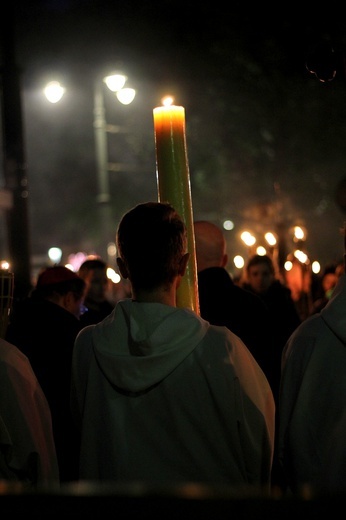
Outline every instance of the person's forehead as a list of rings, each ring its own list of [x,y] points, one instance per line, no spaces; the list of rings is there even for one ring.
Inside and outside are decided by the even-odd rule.
[[[258,264],[250,267],[249,272],[253,274],[257,274],[261,273],[263,274],[268,273],[269,275],[270,271],[269,266],[268,266],[265,264]]]
[[[94,269],[90,272],[89,277],[90,280],[105,280],[103,279],[107,278],[107,273],[105,268],[98,268]]]

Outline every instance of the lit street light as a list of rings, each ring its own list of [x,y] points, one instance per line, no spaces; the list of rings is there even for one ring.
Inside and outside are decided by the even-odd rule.
[[[110,203],[111,199],[109,183],[109,170],[119,170],[119,165],[109,165],[108,160],[107,133],[119,133],[122,129],[113,125],[107,125],[105,113],[103,90],[103,83],[115,94],[119,102],[125,105],[130,104],[133,100],[136,93],[134,89],[124,88],[127,77],[121,74],[111,74],[103,79],[103,82],[97,82],[95,85],[94,102],[94,125],[97,167],[98,190],[97,201],[99,208],[101,246],[102,250],[101,255],[106,259],[108,254],[108,244],[116,233],[113,227],[111,206]]]
[[[63,96],[65,92],[65,88],[57,81],[52,81],[48,83],[44,89],[44,93],[48,101],[54,104],[60,101]]]
[[[109,164],[108,158],[107,133],[117,134],[123,130],[120,126],[107,124],[105,113],[104,92],[104,84],[115,94],[115,96],[120,103],[124,105],[129,105],[135,97],[136,91],[131,88],[125,87],[127,77],[120,73],[112,73],[104,78],[95,82],[94,93],[94,120],[93,122],[94,130],[98,188],[96,199],[99,211],[99,253],[104,258],[108,258],[108,243],[114,239],[115,231],[113,228],[109,176],[109,171],[119,171],[121,167],[120,163],[113,164]],[[55,103],[61,99],[65,92],[64,87],[58,82],[52,81],[44,88],[44,93],[48,101]]]
[[[54,247],[50,247],[48,251],[48,256],[50,260],[53,265],[57,265],[60,263],[62,256],[62,250],[58,247],[52,246]]]

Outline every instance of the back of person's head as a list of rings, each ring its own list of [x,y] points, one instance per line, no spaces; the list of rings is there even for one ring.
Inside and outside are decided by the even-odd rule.
[[[80,266],[78,272],[78,274],[81,278],[86,279],[90,272],[95,270],[99,270],[106,271],[107,269],[107,264],[102,258],[98,257],[88,257]]]
[[[74,272],[63,266],[54,266],[43,269],[39,275],[34,289],[31,294],[31,298],[38,300],[47,300],[58,305],[78,318],[78,320],[84,309],[83,305],[85,293],[86,285],[85,281]]]
[[[41,271],[37,279],[36,285],[33,294],[38,295],[44,298],[50,297],[54,294],[64,295],[70,292],[75,293],[76,297],[81,297],[84,295],[85,283],[75,272],[63,266],[51,266],[53,267],[48,267]]]
[[[154,289],[165,284],[170,284],[181,271],[181,260],[186,252],[187,244],[187,236],[186,227],[182,219],[169,203],[147,202],[136,206],[125,214],[122,218],[117,231],[117,243],[118,253],[128,272],[132,287],[148,290]]]
[[[226,241],[223,232],[218,226],[211,222],[203,220],[194,222],[194,227],[195,241],[197,268],[199,272],[210,267],[223,267],[227,264],[228,258],[226,251]]]

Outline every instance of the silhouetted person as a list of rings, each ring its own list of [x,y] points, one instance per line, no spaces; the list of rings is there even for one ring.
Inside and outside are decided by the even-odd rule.
[[[274,402],[269,384],[258,364],[242,341],[225,327],[212,326],[190,309],[176,307],[176,291],[185,272],[188,260],[186,227],[176,211],[168,204],[153,202],[138,205],[123,216],[117,230],[118,264],[122,276],[131,282],[133,299],[120,300],[111,314],[100,323],[84,328],[76,339],[73,358],[72,403],[81,432],[80,479],[127,482],[138,481],[156,485],[190,482],[244,486],[268,492],[274,439]]]
[[[299,315],[294,302],[292,298],[290,289],[285,285],[276,277],[275,268],[272,259],[267,255],[262,256],[257,254],[250,257],[245,267],[245,279],[242,284],[242,287],[260,297],[267,307],[269,311],[271,320],[273,344],[271,373],[270,378],[271,384],[276,402],[278,402],[278,397],[281,373],[281,357],[284,346],[289,337],[301,322]]]
[[[225,267],[228,261],[227,246],[223,232],[219,227],[208,221],[195,221],[194,226],[198,280],[199,303],[201,316],[212,324],[217,325],[224,325],[241,338],[270,380],[270,372],[272,349],[272,345],[270,317],[267,307],[259,297],[235,284]]]
[[[318,312],[320,312],[330,299],[333,291],[337,283],[339,277],[336,272],[336,266],[331,265],[326,268],[323,273],[320,279],[320,292],[319,297],[315,298],[312,304],[311,314]]]
[[[82,326],[79,317],[83,307],[85,288],[85,282],[75,273],[63,266],[55,266],[44,269],[38,277],[36,285],[29,297],[17,305],[9,323],[6,338],[20,349],[29,359],[33,369],[49,403],[52,417],[53,431],[59,466],[60,478],[62,482],[76,480],[78,476],[78,459],[79,451],[78,436],[71,416],[70,401],[71,368],[73,344],[76,337]]]
[[[53,435],[51,413],[47,400],[33,371],[28,358],[14,345],[4,339],[8,326],[8,314],[12,311],[13,291],[8,284],[8,277],[1,274],[0,355],[0,480],[13,482],[17,481],[30,488],[35,488],[49,484],[59,485],[59,472],[55,446]]]
[[[308,488],[313,492],[344,492],[346,488],[346,451],[345,444],[346,422],[346,380],[345,376],[346,356],[346,281],[345,274],[341,274],[328,302],[319,313],[314,314],[305,320],[295,331],[289,339],[283,353],[279,415],[280,419],[279,430],[279,456],[287,478],[289,490],[295,494],[302,494]]]
[[[109,280],[107,276],[107,265],[105,261],[98,257],[92,257],[86,259],[81,265],[78,271],[78,275],[86,282],[86,293],[84,303],[87,309],[87,311],[80,317],[81,321],[84,326],[97,323],[103,320],[113,310],[114,306],[107,298],[107,292],[109,284]]]
[[[50,484],[59,485],[59,471],[52,429],[51,414],[48,403],[27,357],[15,346],[0,338],[0,480],[17,481],[32,488],[38,487]]]
[[[285,490],[285,480],[278,460],[277,443],[277,433],[279,418],[278,406],[279,404],[279,393],[281,374],[281,357],[284,346],[289,337],[301,322],[295,303],[291,295],[290,289],[281,282],[276,276],[274,264],[271,258],[267,255],[262,256],[257,254],[250,257],[245,267],[246,280],[242,286],[247,290],[260,297],[269,310],[271,322],[271,332],[272,344],[271,363],[268,370],[269,374],[268,378],[270,382],[276,404],[276,428],[275,447],[272,474],[272,486],[281,492]]]

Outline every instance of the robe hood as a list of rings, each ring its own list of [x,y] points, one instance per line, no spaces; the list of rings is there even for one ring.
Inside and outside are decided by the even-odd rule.
[[[99,367],[111,385],[122,391],[129,393],[144,392],[160,382],[178,366],[196,347],[202,340],[210,326],[207,322],[188,309],[181,309],[157,303],[136,302],[129,299],[118,302],[116,307],[108,317],[94,327],[92,332],[93,344],[93,350]]]

